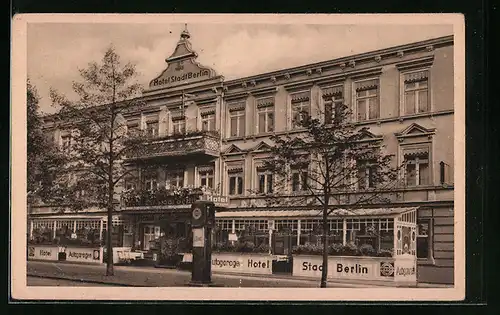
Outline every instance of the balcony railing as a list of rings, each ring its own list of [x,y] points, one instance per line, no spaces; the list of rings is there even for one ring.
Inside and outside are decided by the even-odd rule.
[[[210,188],[202,187],[176,187],[168,189],[164,187],[159,187],[161,188],[151,190],[143,189],[124,191],[121,196],[121,208],[129,208],[154,207],[159,206],[176,206],[183,205],[190,206],[194,201],[199,200],[202,195],[210,195],[214,193]]]
[[[145,159],[159,157],[175,157],[196,154],[214,156],[218,156],[220,153],[220,137],[218,133],[214,131],[194,131],[181,134],[176,134],[160,137],[150,137],[142,144],[127,154],[127,159]]]

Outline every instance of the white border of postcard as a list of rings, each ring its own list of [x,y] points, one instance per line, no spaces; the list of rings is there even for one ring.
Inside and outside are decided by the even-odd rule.
[[[27,14],[14,16],[12,24],[12,95],[11,111],[12,160],[11,239],[11,294],[14,299],[69,300],[203,300],[207,301],[224,300],[311,301],[409,301],[438,300],[443,301],[462,300],[465,296],[465,42],[465,31],[464,16],[460,14],[349,14],[333,15],[317,14],[285,15],[254,15],[162,14]],[[450,288],[377,288],[373,289],[349,288],[197,288],[190,287],[160,288],[90,287],[35,287],[26,285],[26,184],[26,109],[27,43],[27,24],[52,22],[67,23],[163,23],[168,16],[169,23],[257,23],[316,24],[361,24],[412,25],[448,24],[453,25],[454,34],[455,132],[454,148],[455,160],[455,188],[454,192],[455,232],[454,244],[455,250],[454,286]]]

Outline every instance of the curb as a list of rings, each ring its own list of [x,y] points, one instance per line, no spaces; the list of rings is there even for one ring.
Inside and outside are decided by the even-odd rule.
[[[68,277],[58,276],[54,276],[40,275],[27,273],[27,277],[43,278],[47,279],[58,280],[65,280],[79,282],[86,283],[90,283],[101,284],[118,286],[129,287],[147,287],[149,286],[140,285],[136,285],[120,283],[108,281],[102,281],[98,280],[86,279]]]

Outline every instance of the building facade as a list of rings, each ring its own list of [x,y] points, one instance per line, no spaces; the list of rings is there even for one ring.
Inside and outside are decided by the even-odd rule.
[[[113,225],[116,229],[116,245],[133,247],[146,252],[150,249],[150,242],[162,235],[174,235],[189,238],[189,201],[180,203],[157,195],[153,201],[142,198],[144,192],[164,188],[193,187],[189,193],[193,200],[206,197],[207,189],[220,205],[218,228],[235,234],[251,224],[267,242],[272,230],[284,226],[289,227],[293,236],[293,245],[301,245],[309,240],[306,235],[321,218],[306,216],[307,206],[298,205],[291,208],[282,206],[270,209],[262,193],[272,192],[274,178],[261,167],[272,135],[301,133],[293,123],[293,117],[300,111],[306,110],[314,116],[327,110],[331,102],[342,102],[350,107],[359,127],[369,127],[367,137],[382,140],[388,152],[395,154],[395,164],[408,161],[392,202],[380,208],[417,207],[417,237],[418,281],[453,284],[454,257],[453,164],[454,111],[453,36],[439,38],[233,80],[226,80],[214,70],[197,63],[197,55],[191,47],[189,31],[184,30],[171,56],[166,59],[167,68],[152,80],[141,98],[148,104],[139,111],[131,109],[125,116],[128,128],[141,130],[154,138],[123,162],[135,170],[134,175],[124,179],[117,194],[119,200]],[[77,213],[56,213],[50,205],[32,205],[30,209],[28,231],[44,226],[54,230],[67,225],[76,232],[83,225],[92,225],[102,233],[106,228],[105,209],[90,209]],[[64,130],[52,130],[48,116],[47,127],[53,133],[55,141],[64,147],[69,140]],[[291,181],[289,194],[300,189],[300,173]],[[353,219],[347,228],[356,230],[364,219]],[[331,229],[339,228],[332,219]],[[345,235],[338,240],[347,242]]]

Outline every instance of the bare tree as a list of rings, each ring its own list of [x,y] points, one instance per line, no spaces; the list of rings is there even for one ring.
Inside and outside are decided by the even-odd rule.
[[[122,63],[114,48],[110,47],[104,54],[101,63],[93,62],[89,63],[87,68],[79,70],[81,77],[81,81],[73,83],[73,89],[79,97],[77,101],[70,101],[63,95],[52,89],[51,96],[53,104],[60,107],[57,117],[59,128],[68,132],[69,140],[62,144],[68,159],[65,167],[60,170],[52,195],[56,202],[63,203],[72,209],[78,210],[93,205],[107,208],[107,229],[106,240],[107,262],[106,275],[113,275],[112,226],[112,216],[115,204],[115,189],[120,181],[130,172],[122,162],[129,152],[137,148],[140,144],[141,134],[128,131],[123,114],[132,109],[137,109],[141,104],[137,97],[141,91],[141,86],[134,80],[137,75],[135,65],[131,63]]]
[[[389,202],[392,189],[397,185],[399,167],[394,166],[393,155],[385,153],[382,138],[374,137],[367,128],[357,126],[353,121],[350,109],[345,105],[331,100],[323,112],[318,109],[319,115],[313,117],[306,111],[297,112],[292,122],[298,131],[297,133],[271,136],[271,140],[275,143],[270,148],[269,158],[264,162],[264,167],[275,175],[273,193],[266,198],[268,204],[279,205],[305,205],[322,208],[322,222],[323,264],[321,282],[321,287],[326,287],[328,268],[328,216],[334,211],[340,215],[351,209],[364,205]]]

